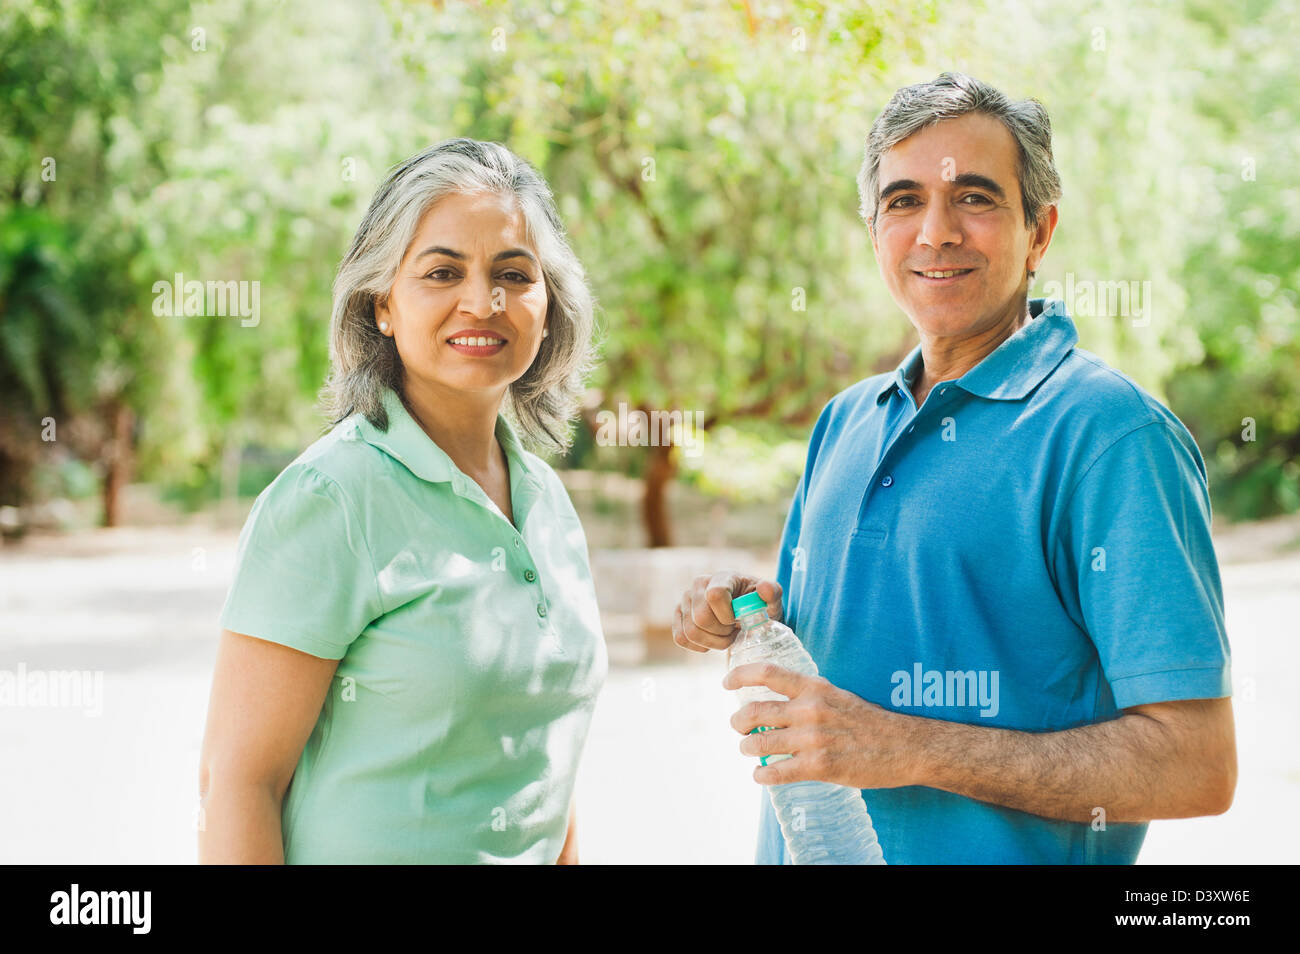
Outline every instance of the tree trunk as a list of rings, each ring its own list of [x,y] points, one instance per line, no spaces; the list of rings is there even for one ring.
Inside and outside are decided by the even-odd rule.
[[[676,462],[671,444],[647,447],[650,455],[644,478],[643,521],[650,547],[664,547],[672,545],[672,530],[667,505],[667,488],[676,473]]]
[[[106,471],[103,483],[103,527],[118,527],[121,513],[121,492],[130,479],[133,453],[132,441],[134,417],[130,408],[120,401],[113,401],[108,407],[108,414],[111,436],[106,445],[105,463]]]

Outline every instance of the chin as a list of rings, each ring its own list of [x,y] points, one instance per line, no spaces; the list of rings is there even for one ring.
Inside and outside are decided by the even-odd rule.
[[[970,309],[925,305],[911,312],[910,317],[913,325],[920,331],[932,336],[949,336],[966,332],[979,321],[979,314]]]

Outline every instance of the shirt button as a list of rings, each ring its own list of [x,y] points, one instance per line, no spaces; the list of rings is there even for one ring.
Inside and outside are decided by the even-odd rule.
[[[887,475],[883,477],[881,482],[882,486],[887,487],[891,486],[893,482],[893,479],[891,475]]]
[[[518,548],[521,546],[521,542],[520,538],[516,537],[513,542],[515,547]]]
[[[537,610],[539,617],[545,617],[547,614],[546,605],[540,602],[537,606]]]
[[[941,396],[945,394],[947,389],[946,387],[942,388],[941,388],[939,393],[940,395]]]
[[[524,574],[525,580],[531,583],[536,579],[536,573],[531,569],[527,569]]]
[[[915,425],[912,425],[907,428],[907,433],[911,433],[914,429]]]

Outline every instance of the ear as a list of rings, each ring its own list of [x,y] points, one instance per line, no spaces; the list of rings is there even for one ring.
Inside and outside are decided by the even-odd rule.
[[[1026,264],[1028,271],[1037,271],[1046,253],[1059,218],[1059,212],[1056,205],[1050,205],[1040,218],[1039,222],[1031,234],[1030,244]]]

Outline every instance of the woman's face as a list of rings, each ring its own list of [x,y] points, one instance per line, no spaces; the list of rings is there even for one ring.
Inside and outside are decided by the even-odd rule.
[[[410,384],[435,391],[444,388],[462,392],[476,392],[499,401],[510,384],[526,373],[540,348],[549,298],[537,254],[525,239],[525,220],[513,196],[492,193],[456,194],[444,197],[426,211],[396,275],[388,299],[375,305],[376,321],[394,340]]]

